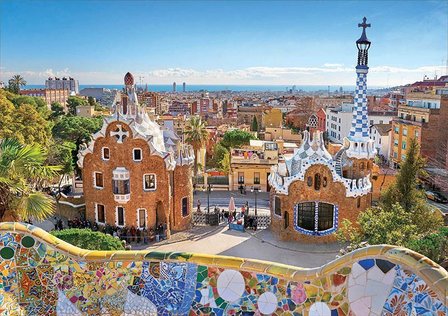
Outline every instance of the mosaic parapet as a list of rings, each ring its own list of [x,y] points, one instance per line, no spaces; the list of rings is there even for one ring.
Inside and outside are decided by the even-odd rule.
[[[447,311],[448,272],[427,258],[407,249],[385,245],[373,246],[355,251],[318,268],[308,269],[263,261],[232,257],[174,252],[140,251],[91,251],[78,248],[62,241],[35,226],[19,223],[0,223],[0,315],[9,315],[18,309],[24,314],[61,315],[139,314],[139,310],[151,315],[231,315],[240,310],[250,314],[297,315],[386,315],[395,313],[445,315]]]

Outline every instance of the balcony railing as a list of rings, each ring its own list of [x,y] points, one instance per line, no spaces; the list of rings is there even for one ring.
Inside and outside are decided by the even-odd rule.
[[[116,202],[125,203],[129,201],[130,199],[130,194],[114,194],[114,199]]]

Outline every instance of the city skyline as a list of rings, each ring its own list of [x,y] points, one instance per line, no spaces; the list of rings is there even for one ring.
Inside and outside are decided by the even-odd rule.
[[[424,75],[431,77],[446,74],[447,44],[447,3],[441,1],[396,3],[390,2],[268,2],[173,2],[127,1],[24,2],[2,1],[0,79],[5,82],[14,74],[19,73],[31,84],[42,84],[48,76],[73,76],[83,84],[120,84],[124,72],[129,70],[135,74],[137,82],[153,84],[170,84],[174,82],[192,84],[279,85],[354,85],[353,71],[356,60],[352,57],[356,49],[352,42],[360,36],[360,30],[355,27],[365,15],[372,25],[367,34],[372,41],[369,84],[373,86],[394,86],[422,79]]]

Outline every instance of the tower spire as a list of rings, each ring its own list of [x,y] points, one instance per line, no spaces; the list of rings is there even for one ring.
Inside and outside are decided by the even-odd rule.
[[[346,138],[346,147],[348,147],[347,154],[356,157],[373,157],[373,143],[370,139],[370,129],[368,116],[367,97],[367,76],[369,67],[368,66],[368,53],[371,43],[368,39],[366,33],[366,28],[372,25],[365,22],[368,20],[364,17],[362,22],[357,25],[363,28],[361,36],[356,42],[356,45],[358,49],[358,56],[356,70],[357,78],[356,83],[352,121],[351,127],[348,138]]]

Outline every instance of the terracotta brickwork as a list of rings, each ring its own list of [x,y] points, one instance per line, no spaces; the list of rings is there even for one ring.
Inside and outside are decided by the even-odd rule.
[[[282,240],[293,240],[307,242],[332,242],[336,240],[335,233],[325,236],[308,235],[300,233],[295,229],[294,224],[295,219],[294,210],[296,204],[303,202],[319,201],[336,205],[338,209],[337,221],[340,223],[343,219],[348,219],[355,223],[360,212],[371,206],[371,194],[358,197],[346,197],[346,190],[343,184],[339,182],[333,182],[332,176],[330,170],[324,165],[317,164],[310,167],[305,174],[304,181],[297,180],[290,185],[288,195],[276,194],[274,190],[271,191],[271,205],[273,205],[275,196],[279,197],[281,201],[281,217],[275,214],[275,210],[271,210],[272,223],[271,228],[278,236]],[[310,177],[314,180],[315,173],[319,173],[322,179],[326,178],[326,186],[322,184],[319,190],[314,189],[314,182],[309,187],[307,183],[307,178]],[[288,225],[285,225],[285,217],[288,217]],[[288,215],[284,216],[287,211]]]
[[[172,213],[171,224],[172,230],[184,230],[190,228],[191,219],[193,208],[193,196],[192,179],[191,175],[192,171],[190,166],[184,165],[186,166],[176,167],[174,171],[174,188],[173,205],[174,209]],[[187,205],[188,207],[187,212],[183,213],[183,207],[182,203],[184,198],[187,198]]]
[[[350,164],[343,168],[343,175],[345,178],[356,179],[364,177],[371,173],[371,171],[373,163],[371,160],[367,159],[350,159]]]
[[[95,203],[105,205],[105,220],[107,224],[117,225],[116,207],[121,206],[125,209],[125,227],[138,226],[137,214],[139,209],[146,209],[146,228],[152,227],[160,223],[167,223],[168,228],[181,229],[187,227],[190,217],[178,220],[181,215],[180,200],[183,193],[188,192],[191,188],[189,173],[189,166],[176,167],[174,172],[175,176],[175,183],[182,188],[175,192],[174,196],[170,198],[170,173],[166,168],[165,162],[160,156],[151,155],[150,148],[146,140],[133,138],[131,128],[122,121],[113,121],[107,127],[105,137],[96,138],[93,149],[93,153],[89,153],[84,157],[83,176],[83,183],[86,206],[86,218],[92,221],[96,221]],[[113,170],[123,166],[129,172],[130,184],[130,199],[126,202],[115,202],[113,188]],[[156,174],[156,188],[152,190],[144,190],[144,174]],[[128,132],[130,136],[125,138],[122,143],[117,142],[116,136],[110,136],[110,132],[117,129],[117,125],[121,125],[122,130]],[[101,172],[103,176],[103,188],[95,188],[94,183],[94,172]],[[134,161],[133,152],[135,148],[141,149],[142,153],[141,161]],[[109,150],[109,160],[103,159],[102,151],[106,146]],[[175,219],[176,226],[169,222],[171,218]],[[175,213],[170,217],[170,209]]]

